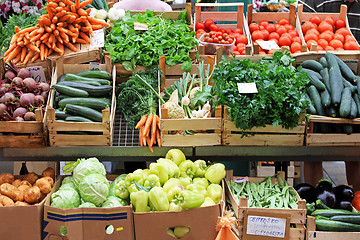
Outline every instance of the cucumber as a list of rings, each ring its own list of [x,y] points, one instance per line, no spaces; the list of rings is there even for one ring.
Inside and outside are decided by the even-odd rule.
[[[106,85],[98,86],[94,86],[87,84],[76,82],[69,81],[65,81],[58,84],[63,85],[80,89],[87,91],[91,97],[105,97],[109,96],[112,90],[112,86]]]
[[[322,105],[325,107],[329,107],[331,104],[331,97],[329,92],[325,87],[325,90],[320,93]]]
[[[320,209],[316,210],[310,215],[315,217],[318,216],[329,217],[329,218],[334,216],[343,215],[359,215],[358,213],[354,213],[346,210],[338,209]]]
[[[110,85],[110,81],[105,79],[94,78],[90,78],[74,75],[76,74],[70,74],[70,73],[65,75],[65,80],[68,81],[91,81],[98,82],[102,85]]]
[[[309,114],[316,115],[317,113],[317,112],[312,102],[312,101],[308,95],[309,94],[305,94],[306,101],[307,99],[309,103],[309,108],[308,106],[307,111]]]
[[[357,105],[354,99],[355,98],[351,98],[351,108],[349,116],[350,119],[353,119],[357,117],[358,113]]]
[[[348,81],[344,78],[343,79],[344,87],[349,87],[350,88],[352,93],[355,93],[357,91],[357,87],[353,85]]]
[[[94,86],[101,86],[102,84],[96,81],[75,81],[77,82],[86,84]]]
[[[360,117],[360,99],[358,94],[355,94],[354,96],[354,100],[357,106],[357,117]]]
[[[97,98],[67,98],[62,100],[58,103],[59,107],[64,108],[65,108],[67,104],[71,104],[88,107],[100,111],[109,107],[109,104],[105,101],[101,99]]]
[[[51,86],[57,90],[60,94],[62,94],[73,97],[88,97],[89,95],[89,93],[87,91],[80,89],[72,87],[62,85],[58,84],[53,85]]]
[[[98,70],[88,70],[90,71],[86,71],[75,74],[78,76],[89,78],[97,78],[111,80],[111,74],[106,71]]]
[[[360,232],[360,225],[357,224],[347,223],[339,221],[328,220],[320,219],[316,219],[316,230],[318,231],[322,231],[341,232]]]
[[[78,116],[68,116],[70,117],[66,117],[65,121],[70,122],[93,122],[93,121],[87,118]]]
[[[321,72],[321,75],[323,79],[322,81],[323,81],[326,87],[329,92],[329,94],[331,90],[329,76],[329,72],[328,68],[324,68]]]
[[[320,95],[318,91],[315,86],[312,85],[308,87],[308,91],[310,99],[314,102],[314,106],[318,114],[324,116],[326,115],[325,110],[322,104]]]
[[[321,80],[323,80],[323,78],[319,72],[314,71],[310,69],[304,68],[302,68],[301,72],[311,73],[316,75],[316,77],[317,77]]]
[[[316,75],[311,73],[307,73],[307,75],[309,79],[311,84],[312,84],[320,91],[324,91],[326,88],[324,83],[320,81],[320,80]]]
[[[329,219],[335,221],[348,222],[346,223],[360,224],[360,215],[354,215],[352,216],[334,216]]]
[[[58,76],[57,82],[65,81],[65,74],[61,75],[59,78]]]
[[[351,109],[351,98],[352,100],[351,93],[351,89],[347,87],[343,90],[342,94],[340,106],[339,111],[340,116],[344,118],[348,117],[350,113]]]
[[[66,114],[66,113],[65,111],[61,111],[57,109],[55,109],[55,114],[56,120],[65,120],[66,118],[67,117],[71,115]]]
[[[328,106],[330,107],[326,108],[326,112],[327,116],[332,117],[334,118],[339,116],[338,112],[337,111],[333,106]]]
[[[96,122],[102,122],[102,113],[93,109],[87,107],[75,105],[73,104],[67,104],[66,107],[66,113],[73,115],[81,116],[87,118]]]
[[[339,66],[334,54],[330,53],[331,52],[326,52],[325,55],[325,57],[327,61],[329,68],[333,67],[339,70],[340,72]]]
[[[313,70],[319,72],[324,68],[322,64],[314,60],[307,60],[302,63],[301,64],[302,67],[305,68]]]
[[[69,98],[71,97],[66,95],[60,94],[58,97],[58,99],[63,100],[61,99]]]
[[[350,82],[350,83],[355,84],[355,75],[347,64],[344,63],[340,58],[335,55],[334,54],[335,59],[336,59],[341,72],[343,77]]]
[[[329,76],[330,86],[331,88],[330,93],[332,101],[332,104],[336,107],[340,105],[342,93],[344,86],[341,74],[339,68],[333,67],[331,67],[329,71]]]
[[[328,68],[328,64],[326,58],[325,57],[321,57],[319,61],[324,68]]]

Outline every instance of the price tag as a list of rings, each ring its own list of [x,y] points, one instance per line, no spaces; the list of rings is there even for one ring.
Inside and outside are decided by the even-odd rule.
[[[256,40],[256,43],[258,43],[262,49],[267,50],[277,49],[281,49],[276,43],[275,41],[271,40],[270,41]]]
[[[92,37],[90,37],[90,48],[99,48],[104,47],[104,41],[105,37],[104,33],[104,29],[99,29],[101,30],[97,30],[93,31],[94,36]]]
[[[148,24],[136,22],[134,22],[134,30],[146,30],[144,31],[148,30]]]
[[[100,70],[100,63],[96,62],[91,62],[89,63],[90,69],[91,70]]]
[[[257,86],[256,88],[256,83],[254,82],[250,83],[237,83],[238,87],[238,90],[240,94],[247,94],[254,93],[258,93]]]
[[[42,82],[46,82],[45,74],[42,66],[35,66],[31,67],[26,67],[26,68],[30,73],[31,77],[35,80],[35,82],[39,83]]]

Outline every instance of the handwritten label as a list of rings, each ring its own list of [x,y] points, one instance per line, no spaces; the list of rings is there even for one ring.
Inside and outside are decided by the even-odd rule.
[[[42,82],[46,82],[46,79],[44,71],[42,66],[35,66],[33,67],[29,67],[25,68],[30,72],[31,77],[35,80],[35,82],[39,83]]]
[[[286,219],[280,218],[266,217],[260,216],[248,215],[247,220],[247,227],[246,234],[251,235],[263,236],[279,238],[285,238],[286,226]]]
[[[91,62],[89,63],[90,69],[91,70],[100,70],[100,63],[96,62]]]
[[[101,30],[97,30],[93,31],[94,36],[92,37],[90,37],[90,48],[99,48],[104,47],[104,41],[105,37],[104,33],[104,29],[99,29]]]
[[[254,82],[250,83],[237,83],[238,87],[238,90],[240,94],[247,94],[254,93],[258,93],[257,86],[256,88],[256,83]]]
[[[249,181],[249,178],[247,177],[242,177],[234,179],[234,182],[238,183],[245,182]]]
[[[148,24],[136,22],[134,22],[134,30],[146,30],[144,31],[148,30]]]
[[[267,50],[277,49],[281,49],[277,44],[275,41],[271,40],[270,41],[256,40],[256,43],[258,43],[262,49]]]

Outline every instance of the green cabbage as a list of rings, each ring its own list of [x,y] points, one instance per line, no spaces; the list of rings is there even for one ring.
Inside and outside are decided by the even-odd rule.
[[[101,205],[106,199],[108,195],[110,186],[106,177],[98,173],[92,173],[87,175],[82,179],[82,180],[78,186],[78,189],[80,193],[82,199],[86,202],[90,202],[96,205],[97,206]]]
[[[96,208],[96,207],[93,203],[87,202],[82,203],[80,206],[79,204],[79,208]]]
[[[74,180],[72,176],[67,176],[69,177],[65,177],[62,181],[62,185],[69,183],[74,183]]]
[[[105,208],[109,208],[120,207],[124,206],[119,200],[117,197],[111,196],[109,197],[108,197],[104,203],[103,203],[101,207]]]
[[[101,164],[97,158],[88,158],[90,159],[83,160],[74,168],[73,173],[73,178],[76,185],[77,186],[79,186],[84,178],[89,174],[97,173],[105,177],[106,175],[106,171],[104,166],[102,163]]]
[[[80,196],[76,190],[72,188],[66,188],[64,189],[60,189],[51,196],[51,206],[64,209],[75,208],[77,208],[80,204]]]

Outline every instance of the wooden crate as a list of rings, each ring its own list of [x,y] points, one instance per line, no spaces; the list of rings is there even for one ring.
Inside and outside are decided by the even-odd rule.
[[[162,146],[204,146],[221,145],[221,108],[215,108],[215,117],[211,117],[202,119],[168,119],[167,109],[160,107],[160,118],[161,138]],[[163,82],[160,86],[170,87],[174,82],[179,80],[183,73],[180,66],[175,66],[168,68],[165,65],[165,57],[160,57],[160,68],[164,74]],[[210,64],[210,69],[214,69],[214,57],[209,56],[207,64]],[[194,130],[196,133],[192,135],[185,135],[177,133],[187,130]],[[191,74],[198,74],[197,64],[193,64]],[[206,63],[205,66],[207,68]]]
[[[252,208],[248,207],[248,199],[244,197],[239,197],[239,203],[236,202],[234,197],[226,181],[225,191],[227,196],[230,199],[231,205],[239,222],[239,226],[240,240],[242,236],[245,229],[243,228],[244,224],[244,218],[246,213],[250,210],[257,210],[262,213],[267,214],[290,214],[290,224],[296,224],[296,228],[290,228],[290,232],[289,237],[290,240],[304,240],[306,231],[305,227],[306,219],[306,201],[301,199],[297,194],[298,204],[298,209],[281,209],[259,208]],[[237,178],[233,176],[233,171],[228,169],[226,176],[226,180],[233,180]],[[265,178],[255,178],[249,177],[249,182],[260,182]],[[272,179],[273,183],[276,179]]]
[[[251,39],[250,32],[248,28],[244,14],[244,3],[195,3],[195,16],[194,23],[202,21],[206,21],[207,19],[211,19],[215,21],[230,22],[236,22],[236,24],[216,24],[221,28],[225,29],[230,28],[234,31],[236,27],[242,29],[244,33],[247,37],[249,42],[246,46],[245,51],[245,55],[252,55]],[[238,7],[236,12],[222,12],[212,11],[208,12],[200,10],[203,7],[234,7],[234,6]],[[200,55],[205,55],[205,46],[200,45],[198,50]]]
[[[307,224],[306,239],[309,240],[337,240],[341,239],[352,240],[359,240],[360,238],[360,232],[334,232],[320,231],[316,231],[316,226],[315,217],[309,216],[307,218]]]
[[[275,166],[273,162],[269,163],[270,162],[265,162],[259,161],[257,167],[257,177],[264,177],[271,176],[275,174]],[[295,174],[295,169],[294,162],[292,161],[290,161],[288,166],[287,167],[287,177],[290,178],[294,178]]]
[[[55,96],[55,90],[52,88],[50,95],[50,107],[47,113],[47,126],[49,133],[49,140],[50,146],[112,146],[112,131],[116,107],[115,86],[115,66],[112,70],[113,82],[113,88],[111,106],[112,107],[102,110],[102,123],[70,122],[64,122],[56,121],[55,116],[55,110],[53,107]],[[83,71],[89,70],[89,64],[64,64],[58,61],[53,74],[52,84],[56,84],[58,76],[59,76],[65,73],[77,73]],[[106,66],[105,64],[100,64],[100,70],[106,70],[110,72],[110,66]],[[78,132],[80,131],[93,132],[94,134],[73,134],[74,132]]]
[[[301,3],[298,7],[297,12],[296,25],[299,30],[300,28],[299,35],[303,42],[305,42],[304,37],[304,35],[301,30],[301,25],[306,21],[310,21],[308,20],[312,17],[319,16],[322,21],[325,17],[330,16],[334,18],[334,20],[340,19],[344,20],[346,24],[346,28],[350,30],[349,23],[347,17],[347,6],[345,5],[341,5],[340,12],[341,13],[317,13],[303,12],[303,6]],[[306,47],[307,51],[312,52],[317,52],[317,44],[312,44],[309,50],[306,45]],[[349,50],[345,51],[329,51],[335,53],[341,52],[343,54],[348,54],[346,53],[352,54],[350,53],[355,51],[353,50]],[[324,53],[327,51],[318,51]],[[357,49],[355,52],[359,52]],[[353,37],[354,37],[352,33],[350,32]],[[360,47],[359,43],[358,46]]]
[[[247,22],[249,26],[252,22],[256,22],[258,23],[263,20],[266,20],[270,22],[276,22],[283,18],[288,19],[291,25],[293,26],[300,36],[302,32],[300,27],[296,25],[296,6],[293,4],[290,5],[290,11],[288,12],[253,12],[253,5],[249,3],[248,7],[247,16]],[[255,42],[252,42],[251,37],[250,35],[250,39],[253,47],[253,55],[258,55],[260,50],[260,46]],[[302,46],[301,50],[302,52],[306,52],[307,51],[305,42],[302,38]],[[293,54],[291,55],[295,55],[297,54]]]

